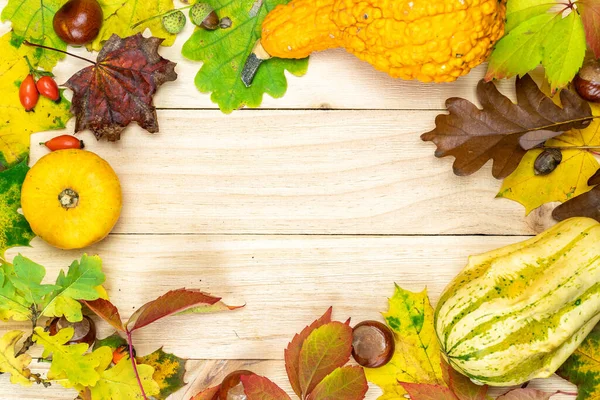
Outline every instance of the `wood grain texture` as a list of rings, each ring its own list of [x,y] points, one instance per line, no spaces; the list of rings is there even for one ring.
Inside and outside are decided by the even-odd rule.
[[[124,206],[121,219],[115,229],[116,233],[348,234],[533,234],[533,229],[524,217],[524,207],[510,200],[494,198],[501,183],[490,176],[489,166],[469,177],[457,177],[452,174],[452,158],[438,159],[434,157],[435,146],[421,141],[419,134],[431,128],[436,111],[316,111],[312,110],[244,111],[225,117],[219,111],[166,110],[158,112],[162,132],[153,135],[131,125],[118,143],[97,142],[89,132],[81,135],[87,147],[108,160],[120,177],[124,194]],[[32,164],[48,150],[35,144],[30,155]],[[45,141],[58,133],[50,132],[32,135],[32,143]],[[74,126],[71,120],[67,132]]]

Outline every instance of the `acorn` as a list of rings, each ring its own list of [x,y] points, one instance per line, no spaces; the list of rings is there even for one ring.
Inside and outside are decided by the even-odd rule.
[[[395,342],[394,335],[390,328],[381,322],[368,320],[356,325],[353,330],[352,355],[358,364],[364,367],[373,368],[378,368],[387,364],[393,356],[395,351]]]
[[[184,13],[180,10],[176,10],[162,17],[162,25],[166,31],[172,34],[177,34],[181,32],[184,28],[187,21]]]
[[[588,60],[582,67],[573,80],[573,84],[578,94],[584,99],[591,102],[600,102],[600,64],[595,60]]]
[[[74,329],[74,333],[71,339],[67,343],[68,345],[84,343],[91,347],[96,339],[96,331],[94,322],[88,317],[84,316],[82,320],[78,322],[70,322],[63,317],[53,319],[50,323],[49,328],[49,332],[51,336],[55,335],[61,330],[65,328],[71,327]]]
[[[216,30],[219,26],[219,18],[215,11],[209,4],[200,2],[197,3],[191,8],[189,13],[190,19],[194,24],[205,29],[210,30]]]
[[[534,174],[540,176],[544,176],[549,174],[555,170],[557,166],[561,163],[562,159],[562,154],[560,150],[555,148],[548,148],[539,154],[534,163]]]

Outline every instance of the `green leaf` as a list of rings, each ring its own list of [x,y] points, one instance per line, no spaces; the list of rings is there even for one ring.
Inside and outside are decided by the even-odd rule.
[[[24,334],[22,331],[15,330],[8,332],[2,337],[0,339],[0,373],[9,373],[11,376],[10,382],[14,384],[19,384],[23,386],[29,386],[33,383],[30,378],[31,374],[29,369],[27,367],[31,362],[31,356],[28,354],[22,354],[16,357],[15,356],[16,351],[15,346]]]
[[[389,311],[383,314],[387,324],[394,332],[396,341],[394,355],[388,364],[376,369],[365,368],[367,380],[383,388],[384,393],[380,400],[401,398],[407,393],[399,382],[438,385],[444,385],[441,363],[441,351],[435,333],[433,323],[433,312],[426,289],[419,293],[414,293],[403,289],[396,284],[396,289],[393,297],[389,299]]]
[[[152,353],[143,357],[136,357],[137,364],[142,364],[149,365],[154,368],[153,380],[159,385],[160,393],[152,397],[157,400],[163,400],[180,389],[186,384],[184,380],[186,360],[178,357],[173,354],[164,352],[162,347]]]
[[[53,17],[56,12],[68,0],[9,0],[0,17],[3,22],[9,20],[12,22],[13,36],[13,44],[20,45],[25,40],[38,44],[47,46],[62,50],[66,50],[67,46],[56,34],[53,28]],[[34,55],[30,60],[33,64],[41,67],[50,72],[58,61],[64,58],[64,54],[46,49],[36,48]]]
[[[94,349],[97,349],[101,347],[108,347],[114,350],[118,348],[127,344],[126,339],[122,337],[116,330],[113,334],[103,339],[97,339],[94,344]]]
[[[368,389],[368,384],[363,369],[359,366],[347,366],[335,370],[323,379],[308,396],[307,400],[363,400]]]
[[[558,375],[574,384],[578,386],[578,391],[577,400],[590,400],[600,398],[600,330],[597,325],[583,342],[559,369],[557,372]]]
[[[57,288],[48,298],[42,309],[41,315],[52,317],[57,317],[64,316],[68,321],[73,322],[81,321],[82,317],[81,309],[81,305],[78,300],[95,300],[101,297],[97,289],[105,280],[105,276],[102,270],[102,260],[97,256],[91,256],[83,255],[80,262],[74,261],[69,268],[67,275],[61,270],[56,281]]]
[[[227,1],[223,0],[206,0],[220,16],[228,16],[232,21],[232,28],[213,31],[197,29],[183,47],[182,54],[189,59],[204,62],[195,79],[195,84],[200,92],[211,93],[211,100],[218,105],[225,114],[244,106],[255,107],[260,106],[264,92],[275,98],[283,97],[287,88],[287,81],[284,73],[285,69],[296,76],[304,75],[308,66],[308,59],[298,60],[287,60],[276,58],[263,62],[250,88],[246,87],[240,78],[243,67],[247,58],[261,34],[261,24],[268,12],[280,4],[285,4],[290,0],[264,0],[259,3],[254,0]],[[257,9],[254,4],[260,4]]]
[[[164,38],[162,45],[169,46],[173,44],[177,35],[171,34],[166,31],[162,25],[161,18],[149,18],[165,12],[174,8],[173,0],[158,0],[149,2],[133,0],[97,0],[103,10],[104,20],[99,33],[95,40],[86,47],[91,50],[97,51],[101,50],[105,42],[114,34],[124,38],[143,32],[148,28],[154,37]],[[133,25],[146,19],[150,19],[134,28]]]
[[[18,254],[13,261],[15,275],[11,279],[14,286],[19,292],[23,294],[26,301],[30,304],[39,304],[46,295],[57,288],[55,285],[51,285],[41,284],[46,272],[44,267]]]
[[[346,364],[350,358],[352,346],[352,329],[346,324],[340,322],[334,321],[319,327],[312,331],[303,343],[299,358],[299,381],[301,390],[304,396],[307,396],[325,377],[336,369]]]
[[[532,17],[520,24],[512,30],[497,43],[489,61],[488,69],[486,77],[487,80],[508,78],[516,75],[523,76],[528,72],[536,68],[543,61],[543,48],[542,44],[549,31],[560,21],[560,17],[547,13]]]
[[[585,32],[581,18],[577,12],[572,12],[567,16],[559,20],[547,34],[542,45],[544,49],[544,55],[542,61],[548,80],[551,84],[551,88],[552,92],[567,85],[574,77],[582,65],[584,60],[586,49],[586,41]]]
[[[96,350],[92,353],[87,353],[88,345],[83,343],[71,345],[65,345],[72,337],[74,333],[74,329],[70,327],[60,330],[56,335],[52,336],[40,327],[34,329],[33,341],[45,348],[41,357],[46,358],[52,354],[52,361],[48,375],[48,379],[53,380],[66,380],[72,385],[93,386],[97,384],[100,377],[97,368],[108,358],[110,363],[112,352],[103,348]]]
[[[5,250],[15,246],[27,246],[31,240],[35,237],[23,215],[17,213],[20,207],[21,187],[28,170],[27,161],[23,160],[22,162],[9,169],[0,172],[0,260],[4,257]],[[3,139],[0,134],[0,141]]]
[[[505,32],[509,32],[520,24],[536,16],[547,13],[557,2],[550,0],[512,0],[507,3]]]
[[[31,313],[30,309],[31,303],[28,303],[22,295],[18,293],[12,282],[14,275],[14,268],[11,264],[3,263],[0,266],[0,320],[5,321],[12,319],[16,321],[28,321],[31,317]]]

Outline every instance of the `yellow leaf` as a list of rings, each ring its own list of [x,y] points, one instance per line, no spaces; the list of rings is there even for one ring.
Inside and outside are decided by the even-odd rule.
[[[124,358],[118,364],[111,368],[104,371],[99,381],[90,390],[92,399],[97,400],[143,400],[130,358]],[[137,369],[145,392],[147,396],[152,396],[157,395],[160,391],[159,386],[153,379],[154,368],[148,365],[138,364]]]
[[[0,91],[2,95],[0,99],[0,156],[0,170],[16,163],[25,158],[29,152],[30,134],[36,132],[64,128],[67,121],[71,116],[69,111],[70,103],[64,98],[57,104],[41,95],[34,112],[26,112],[19,102],[19,84],[30,73],[24,55],[33,56],[35,49],[23,45],[19,48],[14,47],[11,41],[11,32],[0,37]]]
[[[397,399],[402,398],[406,392],[398,382],[435,384],[444,385],[441,364],[440,349],[433,326],[433,310],[430,304],[426,289],[419,293],[415,293],[402,289],[397,284],[394,296],[389,299],[389,311],[383,314],[387,324],[394,332],[396,341],[395,354],[389,363],[382,367],[374,369],[365,368],[367,379],[383,389],[384,393],[378,400]]]
[[[170,10],[174,9],[173,0],[158,0],[151,2],[143,2],[135,0],[99,0],[104,16],[104,21],[98,36],[87,48],[96,51],[101,50],[104,43],[114,34],[116,34],[123,38],[145,31],[147,28],[151,30],[153,36],[166,39],[162,42],[162,46],[171,46],[174,42],[177,35],[168,33],[162,25],[161,18],[150,18]],[[148,19],[148,21],[141,24],[133,29],[133,25]]]
[[[15,357],[15,345],[20,340],[24,332],[15,330],[7,333],[0,339],[0,373],[9,373],[11,376],[10,381],[14,384],[20,384],[24,386],[29,386],[33,383],[30,379],[30,372],[27,367],[31,362],[31,356],[24,354]]]
[[[166,399],[171,394],[177,391],[185,385],[184,377],[185,373],[185,366],[186,360],[178,357],[173,354],[164,352],[162,348],[160,348],[154,352],[143,357],[137,357],[136,360],[139,364],[151,365],[154,369],[153,378],[159,386],[160,392],[154,399],[158,400]]]
[[[571,130],[547,142],[546,147],[560,147],[562,152],[562,161],[554,171],[547,175],[541,176],[534,174],[534,164],[535,160],[542,150],[530,150],[524,157],[516,170],[505,179],[497,197],[507,198],[521,203],[526,209],[527,214],[543,204],[556,201],[562,202],[586,192],[592,188],[586,184],[588,179],[597,171],[600,165],[592,153],[585,149],[581,149],[576,147],[600,147],[600,121],[596,118],[587,128],[580,130]],[[600,108],[594,105],[592,107],[595,116],[599,114]]]
[[[80,385],[83,386],[92,386],[96,384],[100,378],[98,367],[106,363],[108,353],[104,350],[99,349],[91,353],[87,353],[88,345],[83,343],[72,345],[66,345],[73,335],[74,331],[71,327],[60,330],[56,335],[52,336],[40,327],[35,327],[33,340],[38,344],[44,347],[43,357],[45,358],[52,354],[52,362],[48,375],[48,379],[53,380],[68,380],[72,386]]]

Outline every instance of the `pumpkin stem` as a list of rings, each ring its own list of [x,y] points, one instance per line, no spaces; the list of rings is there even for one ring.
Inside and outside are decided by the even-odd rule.
[[[74,208],[78,205],[79,197],[78,193],[71,189],[67,188],[62,191],[58,196],[58,199],[62,207],[66,209]]]

